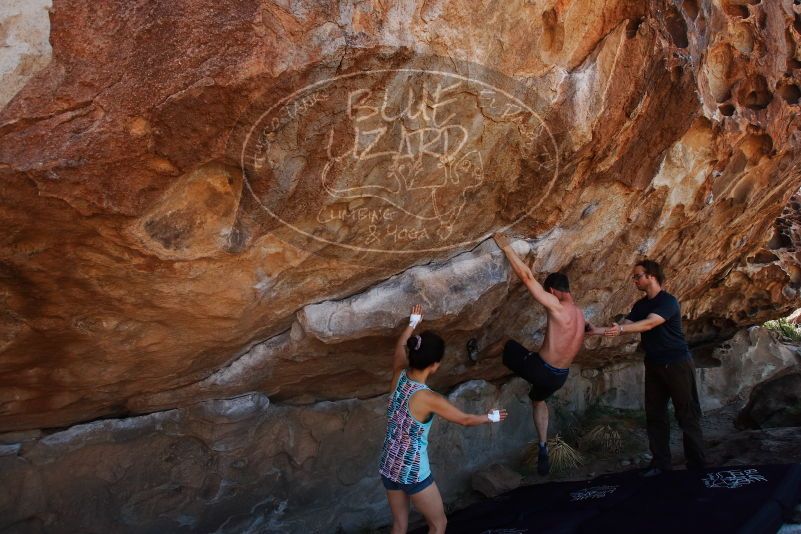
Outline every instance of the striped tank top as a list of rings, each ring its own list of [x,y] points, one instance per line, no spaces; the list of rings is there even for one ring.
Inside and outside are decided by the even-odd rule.
[[[424,480],[431,474],[427,451],[428,435],[433,419],[433,414],[427,423],[418,422],[410,412],[408,403],[411,397],[419,391],[429,389],[426,385],[409,379],[404,369],[400,375],[397,386],[389,398],[387,413],[388,424],[380,462],[380,474],[395,482],[402,484],[413,484]]]

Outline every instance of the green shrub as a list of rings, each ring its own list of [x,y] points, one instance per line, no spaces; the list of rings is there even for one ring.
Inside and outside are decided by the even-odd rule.
[[[763,324],[763,327],[773,332],[782,339],[794,342],[801,342],[801,330],[795,325],[791,323],[785,318],[782,318],[774,320],[768,321]]]

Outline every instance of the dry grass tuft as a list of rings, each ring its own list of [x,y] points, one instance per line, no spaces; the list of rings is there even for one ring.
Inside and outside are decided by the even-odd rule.
[[[621,451],[623,447],[623,441],[621,435],[616,429],[609,425],[605,425],[601,424],[594,427],[583,437],[583,444],[589,447],[598,448],[609,452],[616,453]]]
[[[548,440],[549,455],[552,472],[561,473],[575,469],[584,463],[583,455],[562,439],[560,435],[556,435],[555,437]],[[537,464],[538,450],[538,442],[535,441],[530,444],[525,457],[526,464],[535,468]]]

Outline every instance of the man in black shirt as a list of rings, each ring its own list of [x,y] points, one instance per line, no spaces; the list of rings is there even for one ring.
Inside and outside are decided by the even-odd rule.
[[[662,289],[664,275],[659,263],[649,260],[637,262],[632,272],[632,279],[637,289],[644,292],[646,296],[637,301],[624,321],[605,330],[604,335],[611,336],[639,333],[645,354],[645,406],[650,449],[653,456],[650,468],[645,472],[644,476],[654,476],[671,469],[671,455],[669,445],[669,426],[668,399],[673,401],[676,417],[683,432],[683,440],[686,463],[689,469],[702,469],[705,464],[702,432],[700,424],[701,412],[695,378],[695,367],[682,330],[680,306],[676,298]]]

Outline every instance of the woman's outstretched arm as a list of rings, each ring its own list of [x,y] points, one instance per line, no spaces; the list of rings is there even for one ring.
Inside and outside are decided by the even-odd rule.
[[[444,397],[432,391],[422,391],[415,396],[419,396],[422,402],[421,411],[432,412],[449,421],[465,426],[474,426],[496,422],[502,422],[507,416],[507,411],[504,409],[492,410],[487,414],[468,414],[461,411]]]

